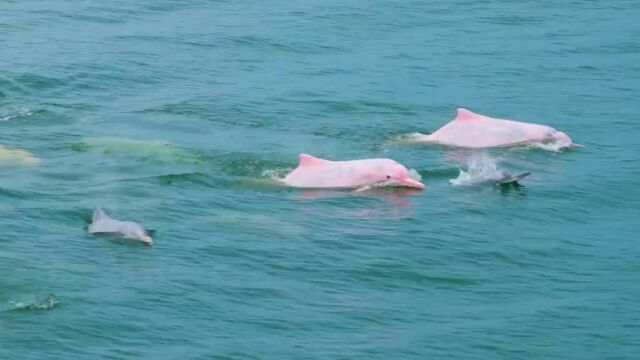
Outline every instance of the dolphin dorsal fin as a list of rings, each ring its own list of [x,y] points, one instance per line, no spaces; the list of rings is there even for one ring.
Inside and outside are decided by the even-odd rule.
[[[453,121],[472,121],[481,119],[481,116],[467,109],[463,108],[458,108],[456,117]]]
[[[329,160],[325,160],[308,154],[299,154],[299,166],[302,167],[306,167],[311,166],[320,165],[324,163],[329,162]]]
[[[108,219],[109,217],[100,206],[96,206],[94,210],[93,217],[93,222],[97,221],[98,220],[106,218]]]

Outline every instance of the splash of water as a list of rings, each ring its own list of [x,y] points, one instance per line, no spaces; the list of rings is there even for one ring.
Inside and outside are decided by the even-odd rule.
[[[294,169],[291,168],[282,168],[278,169],[268,169],[263,171],[262,173],[262,177],[272,180],[279,183],[283,182],[285,177],[289,173]]]
[[[9,112],[0,113],[0,121],[8,121],[16,119],[23,117],[27,117],[33,115],[32,111],[26,108],[14,108],[7,111]]]
[[[509,175],[503,170],[498,168],[498,159],[492,157],[485,153],[484,154],[472,156],[467,159],[466,165],[467,171],[459,168],[459,176],[455,179],[451,179],[449,180],[452,185],[457,186],[474,185],[486,182],[493,182],[498,181]]]
[[[541,149],[546,151],[559,152],[570,147],[571,147],[571,143],[566,142],[558,140],[557,141],[549,142],[536,142],[531,144],[530,147],[532,148],[536,148]]]
[[[11,309],[9,310],[16,311],[41,310],[49,310],[53,308],[60,303],[59,298],[53,294],[50,294],[42,298],[33,301],[23,302],[10,302]]]
[[[409,171],[410,177],[414,180],[422,182],[422,176],[414,169],[410,169]]]

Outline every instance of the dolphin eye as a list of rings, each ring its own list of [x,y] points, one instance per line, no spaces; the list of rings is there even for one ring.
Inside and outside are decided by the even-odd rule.
[[[391,176],[390,175],[386,175],[386,177],[387,179],[391,179]]]

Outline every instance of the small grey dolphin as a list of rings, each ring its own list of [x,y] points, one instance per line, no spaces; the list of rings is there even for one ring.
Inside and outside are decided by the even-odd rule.
[[[520,180],[530,175],[530,172],[527,171],[514,174],[506,172],[503,172],[503,177],[500,179],[496,180],[496,184],[499,185],[504,185],[509,184],[516,183]]]
[[[106,214],[101,208],[100,206],[96,206],[93,215],[92,222],[88,229],[89,233],[94,234],[102,234],[140,241],[148,245],[152,245],[152,238],[148,235],[143,227],[137,223],[129,221],[121,221],[113,219]]]
[[[470,174],[461,170],[460,176],[456,179],[451,179],[450,183],[457,186],[463,185],[466,186],[491,186],[495,185],[497,186],[513,184],[518,184],[518,181],[530,175],[530,172],[527,171],[514,174],[500,169],[490,175],[482,174]]]
[[[465,160],[466,171],[461,168],[458,178],[449,180],[455,186],[477,186],[517,184],[518,181],[530,175],[530,172],[511,173],[498,167],[498,159],[492,157],[485,153],[475,154]]]

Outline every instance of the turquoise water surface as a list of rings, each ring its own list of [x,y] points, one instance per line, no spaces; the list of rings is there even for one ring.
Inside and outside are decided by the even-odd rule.
[[[0,8],[0,359],[640,359],[640,203],[640,4],[636,1],[286,1],[254,2],[190,0],[126,1],[4,0]],[[397,144],[397,139],[410,133],[433,131],[454,117],[458,106],[491,116],[543,123],[564,131],[586,147],[557,152],[529,149],[494,150],[485,155],[500,160],[500,168],[533,173],[518,187],[452,187],[468,152],[424,145]],[[331,159],[390,157],[418,171],[428,188],[421,192],[385,188],[365,193],[293,190],[273,185],[273,179],[295,168],[300,151]],[[153,248],[92,237],[85,231],[94,206],[100,204],[116,218],[136,220],[155,231]]]

